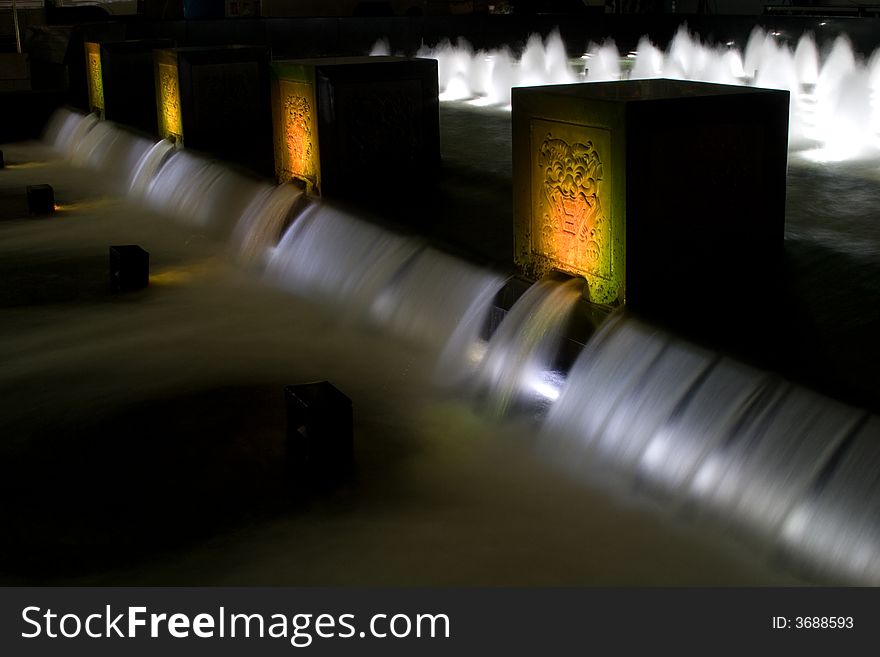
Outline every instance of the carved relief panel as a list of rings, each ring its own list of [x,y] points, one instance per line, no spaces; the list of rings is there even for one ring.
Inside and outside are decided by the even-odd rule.
[[[530,253],[547,259],[552,267],[575,274],[610,282],[613,277],[613,223],[611,215],[611,136],[607,129],[532,118],[530,139],[531,165],[530,184],[531,188]]]
[[[278,98],[275,111],[277,149],[281,156],[281,165],[278,178],[282,182],[295,178],[305,181],[312,190],[320,187],[320,177],[317,122],[315,111],[314,86],[304,82],[281,80],[278,83]]]
[[[160,61],[157,65],[157,77],[159,117],[159,137],[170,138],[182,143],[183,136],[180,95],[178,75],[178,69],[176,65]]]
[[[103,86],[103,79],[101,63],[100,44],[88,41],[85,45],[86,52],[88,88],[90,109],[93,111],[97,111],[102,114],[105,108]]]

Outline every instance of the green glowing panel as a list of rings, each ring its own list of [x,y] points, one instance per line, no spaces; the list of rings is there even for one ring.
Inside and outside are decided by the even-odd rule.
[[[167,138],[183,143],[183,135],[180,90],[177,55],[173,50],[162,50],[155,53],[155,77],[157,104],[158,126],[160,138]]]
[[[101,61],[100,44],[95,42],[85,42],[85,52],[87,68],[87,79],[89,103],[91,111],[98,112],[103,119],[105,105],[104,100],[103,78]]]

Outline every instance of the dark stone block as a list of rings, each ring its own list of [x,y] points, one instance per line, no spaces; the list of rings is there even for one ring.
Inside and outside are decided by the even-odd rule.
[[[30,216],[52,214],[55,210],[54,190],[49,184],[39,184],[37,185],[29,185],[26,189],[28,212]]]
[[[187,147],[248,167],[269,176],[273,170],[271,116],[269,97],[268,49],[263,47],[229,46],[180,48],[154,51],[155,77],[159,135],[180,141]]]
[[[293,474],[327,480],[343,476],[349,472],[353,464],[353,417],[351,400],[327,381],[285,387],[285,399],[287,414],[287,434],[289,463]]]
[[[6,168],[5,167],[5,158],[2,150],[0,150],[0,169]]]
[[[782,255],[788,120],[788,92],[753,88],[667,80],[646,80],[513,89],[513,136],[515,261],[532,277],[557,269],[586,277],[588,299],[601,304],[621,304],[656,315],[694,318],[732,306],[771,296],[766,286],[774,277]]]
[[[12,142],[38,138],[44,129],[52,113],[60,106],[64,104],[65,98],[65,92],[55,91],[21,91],[4,93],[0,102],[0,143]]]
[[[70,28],[64,60],[68,70],[69,85],[67,103],[79,109],[88,110],[90,105],[88,82],[89,72],[83,53],[85,42],[117,41],[126,39],[126,24],[119,22],[82,23],[74,25]]]
[[[133,127],[148,134],[155,135],[157,130],[153,53],[154,49],[168,48],[174,46],[170,39],[144,39],[140,40],[86,42],[85,47],[89,86],[90,109],[100,114],[102,118]]]
[[[112,292],[124,292],[142,289],[149,285],[149,253],[137,245],[115,245],[110,247],[110,281]]]
[[[340,197],[361,195],[364,191],[382,189],[391,200],[402,195],[416,195],[432,181],[432,175],[439,162],[439,118],[437,64],[436,60],[396,57],[351,57],[273,62],[272,97],[276,174],[281,183],[295,178],[305,181],[311,193]]]

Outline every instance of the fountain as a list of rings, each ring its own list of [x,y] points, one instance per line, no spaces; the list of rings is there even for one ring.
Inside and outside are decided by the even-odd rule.
[[[397,271],[423,247],[417,240],[394,234],[355,216],[345,210],[323,202],[312,202],[295,220],[271,255],[266,272],[267,280],[297,294],[323,302],[329,302],[351,316],[364,316]]]
[[[265,184],[256,192],[235,225],[232,237],[233,250],[239,262],[244,264],[253,263],[261,266],[265,266],[267,254],[278,242],[292,217],[297,207],[304,198],[304,191],[292,184],[283,184],[276,186]]]
[[[876,54],[864,61],[857,58],[847,37],[838,36],[823,62],[813,34],[803,33],[793,48],[777,33],[754,28],[742,53],[730,44],[708,45],[681,26],[664,52],[643,36],[634,52],[623,55],[611,41],[589,45],[586,52],[576,60],[568,57],[558,31],[544,39],[532,34],[519,58],[510,57],[509,51],[477,52],[461,38],[455,46],[446,40],[434,47],[423,46],[416,55],[438,59],[441,101],[467,100],[475,105],[509,106],[510,87],[548,85],[582,81],[604,81],[630,79],[664,78],[786,90],[791,93],[789,146],[793,151],[803,151],[806,158],[824,162],[878,157],[879,151],[880,106],[874,97],[880,81],[880,57]],[[373,50],[381,53],[391,49],[387,42]]]
[[[248,263],[265,266],[264,280],[314,302],[332,306],[350,319],[417,343],[436,355],[437,384],[469,391],[498,416],[522,414],[541,421],[539,451],[576,476],[657,504],[663,512],[732,528],[771,557],[782,552],[820,579],[877,584],[880,580],[873,469],[879,460],[876,419],[710,350],[696,346],[619,311],[601,326],[570,367],[559,356],[566,328],[582,296],[584,280],[541,279],[516,301],[489,336],[486,322],[505,277],[447,255],[414,238],[388,231],[350,209],[321,200],[303,201],[302,191],[293,185],[269,186],[163,141],[144,149],[140,144],[126,169],[130,193],[160,212],[194,227],[230,236],[233,249]],[[585,79],[624,76],[734,79],[744,85],[769,79],[768,62],[785,62],[773,85],[793,89],[792,117],[810,143],[833,147],[844,139],[822,127],[834,102],[856,107],[847,126],[865,120],[866,106],[855,102],[874,87],[875,70],[847,59],[845,42],[820,66],[814,42],[806,39],[793,54],[768,35],[756,31],[743,57],[732,50],[706,47],[682,32],[665,55],[644,40],[628,74],[606,43],[580,63]],[[444,92],[456,86],[500,104],[510,101],[509,83],[526,74],[550,82],[578,80],[558,41],[532,39],[519,63],[504,51],[477,53],[448,45],[438,66]],[[62,111],[52,122],[46,140],[84,167],[101,167],[119,138],[93,118]],[[857,77],[834,86],[829,66]]]
[[[44,132],[43,139],[47,144],[63,155],[69,156],[82,140],[85,135],[99,122],[98,117],[92,114],[83,114],[69,109],[60,109],[54,113],[50,119]]]

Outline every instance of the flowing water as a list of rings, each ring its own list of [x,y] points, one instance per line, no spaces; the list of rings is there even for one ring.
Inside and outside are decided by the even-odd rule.
[[[874,516],[880,497],[877,474],[880,458],[878,419],[619,314],[612,317],[587,344],[568,373],[556,366],[565,328],[581,295],[582,281],[539,280],[514,304],[487,342],[482,331],[505,277],[428,247],[421,240],[385,229],[354,210],[318,200],[305,201],[294,185],[272,186],[162,141],[152,145],[93,118],[63,111],[51,120],[45,140],[80,167],[119,171],[132,195],[160,214],[224,237],[242,261],[265,267],[263,278],[270,284],[329,307],[352,320],[421,344],[436,356],[434,382],[467,391],[499,418],[524,409],[542,419],[540,450],[576,477],[658,503],[664,513],[697,517],[715,525],[730,526],[771,555],[784,553],[819,578],[880,584],[880,525]],[[643,39],[628,75],[649,77],[659,75],[773,86],[792,90],[793,137],[818,143],[835,159],[874,113],[869,97],[877,67],[857,62],[843,39],[821,64],[812,38],[803,37],[794,52],[757,30],[744,53],[706,46],[681,30],[665,54]],[[533,84],[575,81],[559,37],[532,38],[515,67],[506,51],[474,53],[465,45],[444,45],[430,53],[440,58],[441,85],[447,97],[478,92],[492,102],[508,102],[510,81]],[[589,53],[582,76],[589,80],[620,78],[620,57],[609,43]]]
[[[579,357],[544,424],[542,441],[549,454],[575,473],[645,497],[667,513],[678,512],[737,529],[771,555],[786,551],[807,570],[826,577],[835,572],[853,581],[880,583],[880,555],[875,542],[867,555],[855,561],[843,545],[870,545],[879,528],[866,509],[831,519],[846,504],[874,506],[877,502],[877,450],[880,445],[880,423],[865,412],[836,402],[708,350],[697,348],[654,328],[621,315],[607,322]],[[798,541],[824,546],[799,553]]]

